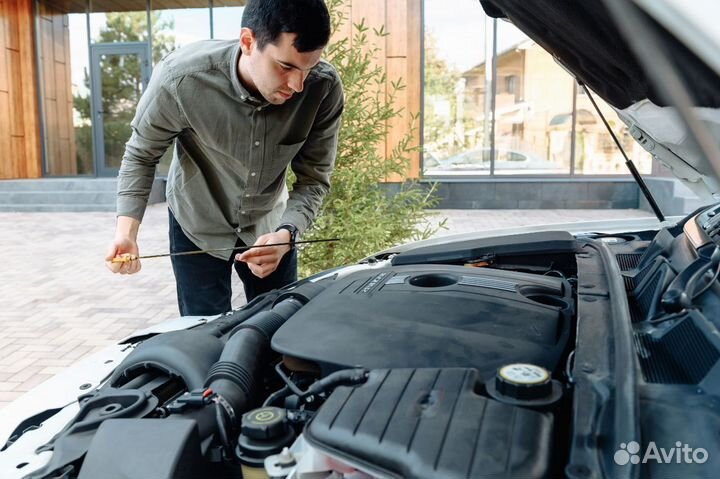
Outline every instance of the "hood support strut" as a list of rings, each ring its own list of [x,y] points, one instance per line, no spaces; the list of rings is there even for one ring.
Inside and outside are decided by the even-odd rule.
[[[610,126],[602,112],[599,108],[589,90],[585,84],[577,80],[584,90],[618,148],[624,157],[626,165],[654,212],[660,222],[664,222],[665,218],[658,205],[648,188],[633,162],[629,158],[614,132]]]

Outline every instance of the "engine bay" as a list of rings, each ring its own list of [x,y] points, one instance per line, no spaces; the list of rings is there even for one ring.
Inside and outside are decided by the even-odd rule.
[[[617,444],[634,438],[702,441],[706,448],[720,451],[720,439],[711,433],[720,429],[720,288],[716,282],[720,268],[720,205],[696,212],[670,228],[619,234],[543,232],[422,246],[369,258],[361,263],[302,280],[288,288],[263,295],[244,307],[188,329],[126,340],[130,352],[102,386],[78,398],[79,412],[52,440],[37,445],[36,454],[44,453],[45,463],[24,475],[32,478],[211,477],[363,478],[368,477],[583,477],[583,471],[601,471],[614,478],[612,456]],[[30,440],[49,414],[23,420],[2,450]],[[663,473],[688,475],[687,464],[670,464]]]

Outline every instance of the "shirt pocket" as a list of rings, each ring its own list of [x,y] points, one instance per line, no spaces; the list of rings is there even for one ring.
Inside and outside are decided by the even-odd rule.
[[[285,166],[289,165],[292,160],[302,147],[305,143],[306,139],[296,143],[290,144],[277,144],[274,149],[273,154],[273,162],[277,161],[285,165]]]
[[[284,177],[285,171],[304,144],[305,140],[291,144],[277,144],[273,149],[271,159],[270,157],[263,175],[263,189],[269,187],[270,185],[277,184],[280,176]]]

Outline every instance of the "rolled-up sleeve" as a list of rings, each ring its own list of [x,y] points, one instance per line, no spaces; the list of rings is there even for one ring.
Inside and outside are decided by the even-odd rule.
[[[296,180],[290,193],[286,209],[281,220],[281,224],[291,224],[297,227],[300,233],[304,232],[312,223],[319,210],[323,200],[330,188],[330,180],[335,162],[339,130],[344,104],[343,91],[341,81],[337,77],[320,106],[311,130],[303,146],[292,161],[291,167],[296,176]]]
[[[177,85],[172,77],[170,67],[165,60],[155,66],[150,82],[140,100],[132,124],[132,134],[126,145],[118,177],[117,216],[129,216],[142,221],[155,175],[156,166],[164,153],[185,126],[185,121],[177,99]]]

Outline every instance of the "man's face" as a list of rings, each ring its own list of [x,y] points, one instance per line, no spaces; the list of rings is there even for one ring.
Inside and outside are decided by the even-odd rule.
[[[255,90],[270,103],[278,105],[290,99],[292,95],[302,91],[304,82],[309,72],[320,60],[322,53],[322,49],[304,53],[299,53],[293,45],[296,34],[292,33],[281,33],[274,44],[268,42],[261,51],[251,30],[243,28],[241,32],[241,40],[242,54],[240,60],[240,74],[247,87]]]

